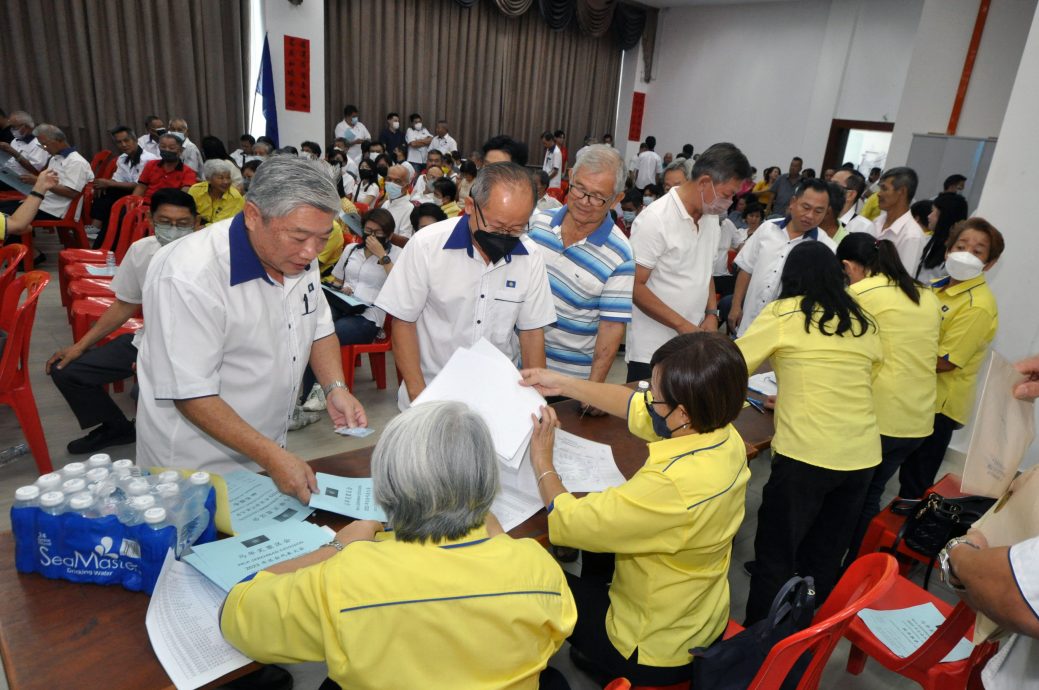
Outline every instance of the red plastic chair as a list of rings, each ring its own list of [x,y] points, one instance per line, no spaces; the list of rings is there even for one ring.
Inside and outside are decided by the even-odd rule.
[[[76,197],[72,199],[63,218],[55,221],[37,220],[32,223],[33,230],[40,229],[54,229],[63,245],[67,248],[74,246],[84,248],[90,246],[85,231],[83,219],[89,217],[93,196],[93,183],[88,183]],[[23,261],[23,267],[26,272],[32,270],[34,256],[32,231],[24,234],[21,239],[28,251]]]
[[[387,313],[383,327],[384,333],[383,337],[370,344],[341,345],[341,356],[345,382],[349,390],[353,391],[355,375],[355,369],[361,354],[368,354],[372,375],[376,382],[377,388],[381,390],[386,389],[386,353],[392,350],[391,337],[393,317]],[[397,372],[398,384],[403,380],[398,368]]]
[[[552,197],[561,203],[566,204],[566,194],[562,188],[549,188],[546,191],[547,195]]]
[[[369,206],[370,205],[358,202],[354,202],[354,205],[358,213],[363,217],[369,210]]]
[[[72,320],[71,305],[77,300],[95,297],[98,298],[107,298],[114,299],[114,293],[111,288],[111,278],[101,277],[91,277],[93,278],[79,279],[71,282],[68,287],[69,297],[69,308],[68,317],[70,324]]]
[[[129,211],[125,216],[118,233],[119,240],[115,243],[113,254],[117,264],[121,264],[124,257],[130,245],[151,232],[151,226],[147,209],[138,207]],[[105,264],[107,259],[107,253],[102,250],[82,249],[84,250],[64,250],[68,252],[84,252],[83,257],[89,256],[87,252],[96,253],[96,259],[66,263],[61,269],[59,276],[59,285],[61,289],[62,305],[68,308],[69,304],[68,292],[68,286],[73,280],[95,277],[87,266],[100,266]],[[106,233],[105,244],[109,244],[109,237]],[[59,256],[59,267],[62,261]]]
[[[853,675],[862,673],[867,657],[872,657],[885,667],[916,682],[926,689],[933,690],[948,688],[980,688],[980,670],[999,648],[997,643],[986,643],[976,646],[968,659],[944,663],[940,662],[963,636],[972,636],[975,613],[964,601],[953,607],[904,577],[898,577],[893,587],[882,597],[871,605],[872,609],[885,610],[906,608],[930,602],[936,606],[946,619],[915,653],[907,657],[898,657],[878,640],[857,615],[843,635],[852,643],[846,670]]]
[[[33,271],[15,278],[4,292],[0,304],[0,327],[9,334],[0,359],[0,402],[13,408],[40,474],[51,472],[53,468],[30,382],[29,369],[30,340],[39,296],[50,280],[49,274],[44,271]]]
[[[113,152],[110,150],[104,149],[97,152],[92,158],[90,164],[91,169],[95,177],[101,177],[100,173],[104,165],[113,157]]]
[[[17,271],[18,265],[24,258],[27,248],[21,244],[12,244],[0,248],[0,297],[4,294],[8,285],[13,281]]]

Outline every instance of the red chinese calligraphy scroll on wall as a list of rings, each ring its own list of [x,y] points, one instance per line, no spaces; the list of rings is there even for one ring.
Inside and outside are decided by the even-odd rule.
[[[645,105],[645,98],[646,94],[643,92],[633,92],[630,122],[628,137],[628,141],[641,141],[641,134]]]
[[[302,38],[284,35],[284,44],[285,106],[286,110],[305,112],[310,112],[310,40]]]

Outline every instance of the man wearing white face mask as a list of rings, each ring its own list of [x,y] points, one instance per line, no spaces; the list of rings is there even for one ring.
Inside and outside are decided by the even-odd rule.
[[[421,115],[417,113],[412,113],[409,118],[411,125],[405,135],[407,147],[407,161],[415,170],[420,171],[424,169],[427,153],[434,136],[424,127]]]
[[[750,165],[745,155],[731,143],[718,143],[709,148],[694,162],[689,160],[690,178],[638,214],[631,227],[630,241],[634,251],[636,268],[633,298],[632,322],[627,332],[626,357],[628,364],[627,380],[649,380],[651,376],[650,362],[653,354],[660,346],[678,334],[718,328],[718,311],[712,277],[712,268],[719,241],[719,215],[726,213],[733,197],[750,173]]]
[[[97,348],[92,347],[124,324],[127,320],[140,314],[145,277],[152,258],[159,248],[196,230],[200,226],[193,197],[179,189],[166,188],[155,191],[151,203],[151,216],[155,234],[133,243],[127,251],[111,283],[116,299],[89,331],[74,344],[58,351],[47,361],[46,370],[70,406],[82,428],[96,427],[86,436],[68,443],[68,452],[75,454],[92,453],[110,446],[131,443],[135,440],[134,423],[128,420],[104,389],[105,385],[133,376],[142,329],[131,335],[122,335]]]
[[[334,133],[335,137],[345,139],[348,145],[347,156],[356,166],[362,155],[362,144],[371,140],[370,132],[359,120],[359,112],[356,106],[347,104],[344,108],[344,118],[336,125]]]

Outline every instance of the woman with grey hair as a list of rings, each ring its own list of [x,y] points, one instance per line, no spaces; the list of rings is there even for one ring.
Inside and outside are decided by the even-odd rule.
[[[459,402],[436,402],[414,406],[390,422],[373,452],[371,467],[375,502],[387,513],[393,532],[374,521],[356,521],[339,531],[332,543],[310,554],[274,566],[233,587],[220,614],[224,636],[242,652],[261,662],[327,661],[331,682],[350,688],[426,687],[501,688],[569,687],[547,663],[575,627],[575,604],[561,569],[540,544],[528,539],[515,540],[503,533],[489,510],[499,485],[497,460],[489,430],[481,418]]]
[[[226,160],[210,159],[203,164],[203,173],[205,180],[194,184],[188,189],[188,193],[194,198],[202,226],[230,218],[241,212],[244,207],[244,198],[237,188],[232,185],[232,163]]]

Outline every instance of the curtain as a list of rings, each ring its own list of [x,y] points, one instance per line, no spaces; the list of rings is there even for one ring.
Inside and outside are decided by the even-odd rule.
[[[571,149],[576,150],[585,133],[599,137],[614,127],[621,53],[613,37],[593,38],[572,29],[555,32],[534,9],[514,18],[503,15],[496,2],[484,2],[467,9],[450,0],[347,0],[326,3],[326,113],[329,130],[341,119],[344,103],[356,104],[363,120],[377,139],[387,112],[400,112],[405,127],[410,113],[419,112],[430,130],[437,119],[446,119],[462,153],[467,155],[494,134],[505,133],[531,145],[530,164],[538,164],[541,158],[540,135],[546,128],[566,130]]]
[[[203,135],[213,135],[234,144],[246,127],[247,90],[251,88],[248,72],[248,0],[34,0],[0,2],[0,24],[5,30],[0,46],[0,62],[5,68],[4,85],[0,99],[5,110],[27,110],[38,124],[45,122],[59,126],[88,161],[95,151],[113,146],[107,130],[117,124],[129,125],[142,135],[145,115],[155,115],[166,120],[181,116],[189,123],[191,140],[200,145]]]

